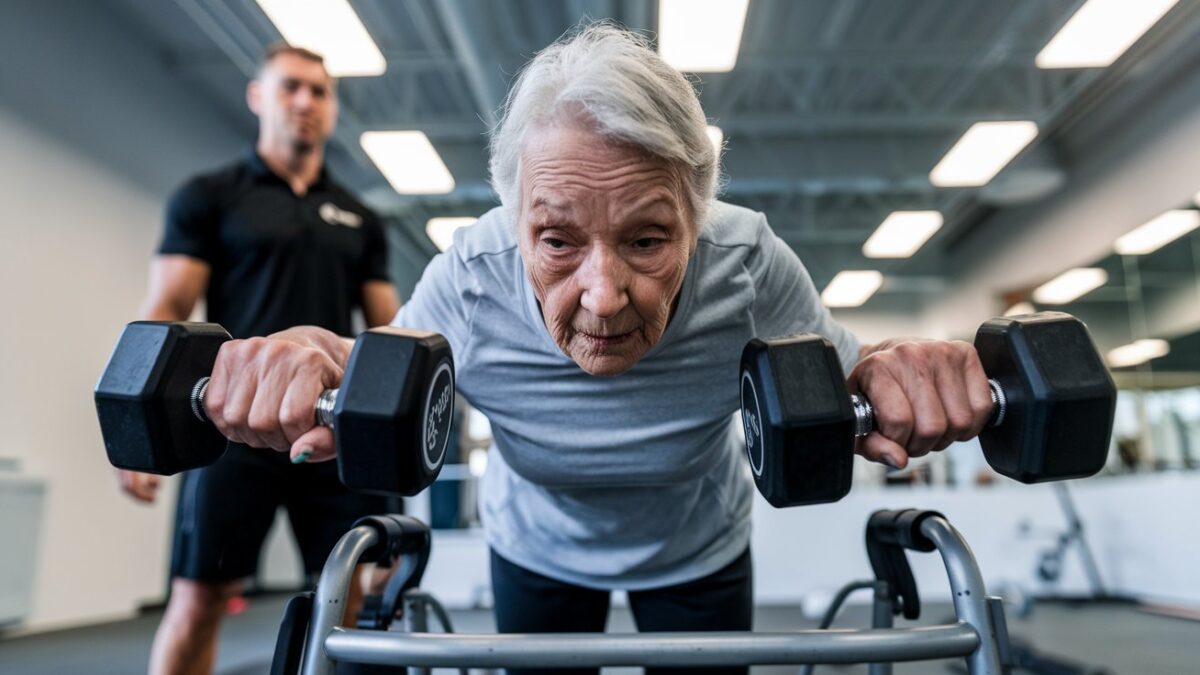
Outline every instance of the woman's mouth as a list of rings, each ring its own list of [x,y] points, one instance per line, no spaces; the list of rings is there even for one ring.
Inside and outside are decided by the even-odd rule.
[[[595,334],[582,331],[576,331],[578,335],[588,342],[591,347],[596,350],[607,350],[624,344],[632,339],[634,332],[631,330],[627,332],[618,334]]]

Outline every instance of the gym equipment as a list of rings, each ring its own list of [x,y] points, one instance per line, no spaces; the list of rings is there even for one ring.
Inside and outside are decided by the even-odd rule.
[[[1079,516],[1067,485],[1060,483],[1053,486],[1057,500],[1067,522],[1067,529],[1058,535],[1053,547],[1041,553],[1037,567],[1037,575],[1042,581],[1052,584],[1058,582],[1062,574],[1064,557],[1073,544],[1077,546],[1085,574],[1088,580],[1092,599],[1109,598],[1094,556],[1085,536],[1083,523]]]
[[[1116,388],[1083,323],[1066,313],[1045,312],[989,320],[978,329],[974,344],[989,380],[994,404],[992,420],[979,437],[988,463],[999,473],[1025,483],[1089,476],[1100,470],[1106,461],[1116,402]],[[758,489],[773,506],[780,507],[837,501],[850,490],[855,440],[875,431],[875,411],[865,396],[849,394],[834,345],[819,336],[807,334],[769,339],[751,339],[741,357],[741,400],[747,452]]]
[[[351,489],[412,496],[433,482],[441,468],[447,444],[455,391],[453,362],[449,343],[439,334],[386,327],[366,331],[356,339],[339,389],[323,391],[314,410],[317,423],[334,430],[340,479]],[[119,468],[165,475],[212,464],[224,453],[227,441],[205,417],[203,400],[220,345],[232,339],[220,325],[209,323],[139,321],[127,324],[96,387],[95,399],[101,430],[110,463]]]
[[[400,551],[414,560],[400,569],[419,570],[422,556],[428,557],[429,535],[411,518],[388,516],[366,519],[343,536],[326,561],[314,598],[298,600],[299,611],[290,610],[280,635],[273,674],[330,675],[338,662],[407,667],[409,673],[426,673],[428,668],[545,668],[631,666],[687,667],[822,663],[873,663],[873,675],[887,675],[890,662],[963,657],[971,675],[1000,675],[1007,664],[1007,631],[1000,599],[987,596],[979,569],[964,539],[943,516],[933,511],[879,511],[870,518],[867,537],[877,575],[897,591],[877,594],[876,617],[887,617],[879,627],[863,630],[806,630],[766,633],[742,632],[690,632],[623,634],[520,634],[488,635],[427,632],[425,613],[429,596],[418,590],[420,572],[404,575],[404,603],[386,602],[403,621],[390,626],[369,618],[358,623],[372,628],[340,629],[347,593],[360,557],[380,562],[383,551]],[[892,629],[891,614],[918,610],[915,588],[904,551],[939,551],[948,574],[957,620],[943,625]]]
[[[1057,483],[1052,486],[1067,523],[1067,530],[1057,535],[1054,546],[1040,554],[1036,570],[1037,576],[1047,583],[1056,583],[1061,577],[1065,555],[1073,544],[1078,546],[1081,562],[1090,587],[1090,597],[1072,599],[1070,603],[1124,603],[1130,600],[1113,596],[1106,591],[1098,566],[1086,539],[1083,524],[1066,483]],[[1014,668],[1038,675],[1111,675],[1111,671],[1101,666],[1095,666],[1038,649],[1030,642],[1015,636],[1010,639]],[[1023,601],[1017,605],[1017,617],[1026,617],[1033,613],[1036,602],[1041,602],[1015,589],[1012,593]],[[1001,591],[1002,597],[1009,594]],[[1008,597],[1010,604],[1014,598]]]

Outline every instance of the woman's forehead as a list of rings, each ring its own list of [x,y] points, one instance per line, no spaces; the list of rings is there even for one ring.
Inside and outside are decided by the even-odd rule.
[[[677,202],[682,199],[682,187],[678,171],[668,162],[630,145],[614,141],[594,132],[573,128],[552,127],[537,130],[524,146],[521,158],[521,174],[522,186],[530,207],[553,209],[569,208],[576,197],[595,191],[627,199],[649,191],[666,193]]]

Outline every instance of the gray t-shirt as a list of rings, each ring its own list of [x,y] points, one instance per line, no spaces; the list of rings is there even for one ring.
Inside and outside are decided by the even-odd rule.
[[[546,328],[524,266],[507,211],[495,209],[455,235],[453,247],[434,259],[392,324],[443,333],[453,349],[459,391],[490,420],[495,444],[481,488],[480,509],[489,545],[507,560],[551,578],[591,588],[636,590],[683,583],[713,573],[739,556],[748,544],[753,489],[738,427],[740,354],[748,339],[812,331],[832,340],[847,371],[859,356],[857,339],[830,318],[798,256],[770,230],[763,214],[717,202],[703,226],[683,283],[678,307],[660,341],[631,369],[614,377],[589,376],[558,348]]]

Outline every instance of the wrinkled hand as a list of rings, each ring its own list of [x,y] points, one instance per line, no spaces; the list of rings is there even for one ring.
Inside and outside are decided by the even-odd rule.
[[[160,480],[159,476],[127,470],[118,469],[117,474],[121,489],[135,499],[145,503],[153,503],[155,499]]]
[[[349,346],[332,333],[315,327],[300,327],[274,334],[268,337],[229,341],[220,348],[205,398],[205,412],[220,432],[230,440],[259,448],[270,448],[290,454],[294,461],[305,452],[309,461],[322,461],[335,456],[332,430],[316,425],[314,409],[321,392],[340,385]]]
[[[873,461],[880,461],[898,468],[906,467],[909,457],[920,457],[932,451],[942,450],[954,441],[968,440],[979,435],[991,416],[993,405],[986,376],[974,347],[968,343],[959,341],[908,340],[882,343],[861,359],[850,374],[847,382],[850,393],[862,392],[874,407],[877,430],[858,440],[855,451]]]

